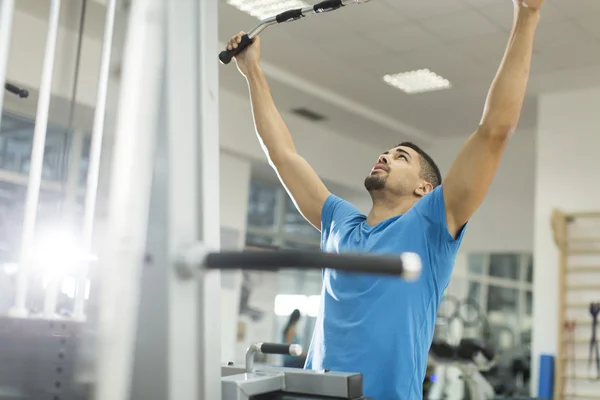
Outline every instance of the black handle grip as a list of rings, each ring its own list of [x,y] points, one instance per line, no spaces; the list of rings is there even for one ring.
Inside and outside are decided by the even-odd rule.
[[[337,10],[338,8],[343,7],[343,2],[340,0],[325,0],[313,6],[314,11],[318,13],[321,12],[325,12]]]
[[[20,88],[12,84],[8,83],[5,84],[5,89],[10,92],[22,98],[24,98],[28,97],[28,91],[24,89],[20,89]]]
[[[222,51],[219,55],[219,59],[221,63],[226,65],[230,63],[233,58],[243,51],[249,46],[253,43],[253,39],[251,39],[247,34],[242,37],[241,41],[238,45],[238,47],[232,50],[226,50]]]
[[[261,352],[265,354],[269,354],[292,355],[292,351],[295,345],[286,344],[272,343],[261,343]]]

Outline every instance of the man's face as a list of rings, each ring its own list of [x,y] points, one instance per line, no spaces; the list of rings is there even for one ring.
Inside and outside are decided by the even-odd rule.
[[[420,155],[411,148],[400,146],[391,149],[385,152],[380,156],[365,180],[365,188],[370,192],[385,190],[401,195],[412,193],[418,186],[421,180],[420,175]]]

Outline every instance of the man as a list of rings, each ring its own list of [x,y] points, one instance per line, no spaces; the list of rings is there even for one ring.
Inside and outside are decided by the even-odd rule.
[[[259,38],[236,59],[239,70],[248,80],[256,129],[266,154],[302,215],[322,233],[322,250],[333,252],[357,251],[396,254],[408,251],[417,253],[422,257],[423,274],[415,284],[392,278],[352,274],[329,270],[324,271],[321,305],[305,367],[363,373],[364,394],[376,400],[420,399],[437,310],[444,290],[449,282],[454,262],[467,222],[484,199],[508,141],[517,126],[527,86],[534,38],[543,0],[513,0],[514,24],[503,60],[490,89],[479,126],[463,146],[442,184],[438,167],[428,155],[413,143],[403,143],[383,153],[365,180],[365,186],[373,199],[373,207],[366,217],[349,203],[331,194],[308,163],[296,152],[292,138],[274,103],[259,64],[260,46]],[[229,40],[228,49],[236,48],[242,33]]]

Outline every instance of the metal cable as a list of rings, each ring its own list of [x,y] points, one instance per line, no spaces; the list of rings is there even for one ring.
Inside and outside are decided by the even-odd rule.
[[[70,105],[68,117],[68,122],[64,137],[62,151],[60,152],[59,167],[59,178],[62,188],[62,197],[59,206],[61,210],[63,206],[66,194],[66,189],[68,178],[67,173],[70,160],[70,147],[73,137],[73,128],[78,86],[82,51],[82,45],[84,36],[85,20],[87,5],[87,0],[82,0],[82,4],[80,16],[77,47],[74,76],[74,81],[72,89]]]

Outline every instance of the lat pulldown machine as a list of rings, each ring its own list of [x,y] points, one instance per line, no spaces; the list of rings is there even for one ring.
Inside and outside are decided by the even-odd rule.
[[[134,0],[129,5],[128,25],[120,77],[119,107],[116,126],[105,250],[101,255],[101,272],[95,398],[116,400],[159,398],[183,400],[214,399],[232,400],[317,399],[327,396],[340,399],[356,399],[362,397],[362,377],[358,374],[266,368],[254,371],[250,362],[246,367],[220,366],[219,303],[220,279],[218,270],[240,268],[271,270],[290,267],[343,269],[347,271],[389,274],[406,279],[416,279],[420,272],[420,259],[413,253],[394,258],[359,255],[342,255],[313,252],[219,252],[219,178],[217,169],[219,152],[218,123],[217,0]],[[287,346],[255,345],[250,351],[294,352]]]

